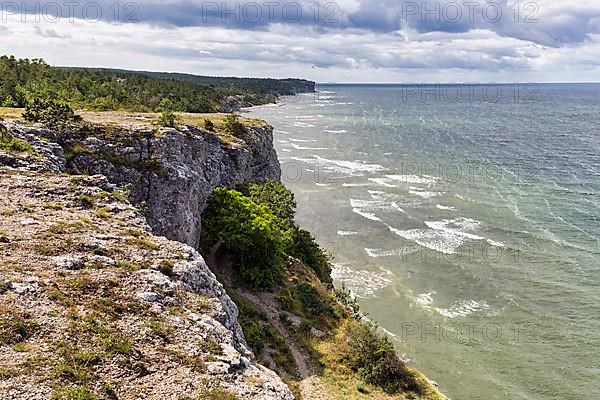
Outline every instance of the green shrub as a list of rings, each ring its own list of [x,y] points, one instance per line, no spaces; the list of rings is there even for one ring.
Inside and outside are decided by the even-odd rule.
[[[75,113],[68,104],[57,102],[53,100],[44,100],[40,98],[35,98],[27,104],[26,109],[23,115],[24,119],[30,122],[41,123],[51,128],[62,128],[69,124],[81,122],[82,120],[81,116],[75,114]]]
[[[161,114],[158,119],[155,123],[156,126],[163,127],[177,128],[179,125],[179,120],[173,111],[166,111],[162,113]]]
[[[315,316],[326,315],[334,315],[335,311],[330,301],[328,301],[328,297],[319,293],[316,288],[306,282],[302,282],[297,287],[299,298],[303,305],[310,315]]]
[[[289,250],[289,254],[301,260],[312,269],[323,283],[332,283],[331,274],[332,267],[327,254],[323,251],[309,232],[294,226],[292,230],[292,245]]]
[[[243,123],[240,122],[238,116],[234,113],[230,113],[224,118],[224,122],[227,132],[233,135],[240,135],[246,133],[246,128]]]
[[[214,132],[215,128],[214,124],[211,120],[207,119],[204,119],[204,129],[205,129],[211,132]]]
[[[391,394],[402,392],[413,392],[419,394],[424,394],[429,390],[426,385],[421,382],[417,374],[409,368],[396,352],[393,344],[388,337],[378,333],[375,327],[369,322],[353,321],[346,326],[345,335],[346,354],[344,354],[348,366],[359,374],[360,378],[366,383],[378,386]]]
[[[279,227],[279,222],[276,216],[264,205],[259,205],[238,191],[221,188],[216,188],[208,202],[208,207],[203,217],[204,231],[208,239],[222,241],[224,248],[234,255],[237,273],[244,283],[255,290],[272,290],[280,277],[285,256],[284,249],[284,234]]]
[[[171,100],[167,96],[161,100],[159,105],[157,106],[156,111],[161,113],[158,119],[154,124],[160,127],[167,127],[176,128],[179,126],[180,122],[178,118],[174,112],[174,106]]]

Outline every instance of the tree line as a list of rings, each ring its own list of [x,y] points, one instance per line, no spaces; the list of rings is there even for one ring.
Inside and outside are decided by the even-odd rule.
[[[169,98],[174,111],[185,112],[211,112],[228,111],[238,106],[252,106],[274,102],[278,96],[295,94],[314,90],[314,82],[294,79],[277,80],[273,79],[231,78],[207,77],[183,74],[174,74],[103,69],[51,67],[43,59],[18,59],[12,56],[0,56],[0,107],[26,107],[34,98],[47,99],[67,103],[72,107],[101,111],[124,110],[140,112],[151,112],[157,110],[163,99]]]

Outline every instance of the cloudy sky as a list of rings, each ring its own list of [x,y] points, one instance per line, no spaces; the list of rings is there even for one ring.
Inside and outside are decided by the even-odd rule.
[[[300,77],[323,82],[545,82],[600,81],[600,0],[542,0],[517,2],[504,0],[322,0],[264,0],[250,1],[148,0],[137,2],[110,0],[83,1],[65,0],[7,2],[1,0],[0,53],[31,58],[43,58],[52,65],[111,67],[144,70],[184,72],[209,75]]]

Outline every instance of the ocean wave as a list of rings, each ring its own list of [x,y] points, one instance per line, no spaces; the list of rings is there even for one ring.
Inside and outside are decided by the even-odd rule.
[[[437,208],[441,210],[446,210],[453,211],[457,210],[453,207],[449,206],[442,206],[444,205],[437,204],[436,207]]]
[[[434,301],[432,296],[436,294],[435,290],[434,292],[424,293],[417,295],[415,299],[414,300],[417,304],[423,306],[427,306],[431,305]]]
[[[467,316],[476,312],[487,312],[491,311],[491,307],[484,301],[479,302],[474,300],[463,300],[457,303],[456,303],[449,308],[434,308],[434,310],[444,317],[450,318],[463,317]]]
[[[316,125],[312,124],[298,121],[294,121],[292,124],[293,127],[308,128],[314,127]]]
[[[414,187],[411,187],[408,193],[414,195],[418,196],[425,199],[431,199],[431,198],[440,196],[444,193],[439,192],[429,191],[427,191],[423,189]]]
[[[367,183],[345,183],[341,185],[344,187],[365,187],[372,186],[371,184]]]
[[[432,250],[446,254],[455,254],[456,250],[464,243],[465,237],[442,231],[431,229],[423,229],[401,230],[388,225],[390,231],[403,238],[411,240],[424,247]]]
[[[326,150],[329,148],[321,147],[311,147],[301,146],[294,143],[291,143],[291,145],[294,149],[299,150]]]
[[[303,143],[316,142],[316,140],[314,139],[300,139],[290,138],[289,141]]]
[[[408,175],[386,175],[386,177],[392,180],[404,183],[415,184],[433,184],[438,181],[438,178],[430,176],[424,175],[426,176]]]
[[[365,173],[369,173],[374,172],[385,170],[384,166],[377,164],[371,164],[364,161],[354,161],[342,160],[328,159],[315,155],[316,161],[332,166],[339,167],[338,172],[347,174],[355,176],[359,176]]]
[[[504,247],[503,243],[497,242],[467,231],[473,231],[479,229],[481,222],[468,218],[461,217],[456,219],[444,219],[440,221],[424,221],[424,224],[430,229],[421,229],[401,230],[388,225],[390,231],[406,239],[411,240],[426,248],[446,254],[455,254],[457,249],[468,240],[479,241],[484,240],[491,245],[499,247]]]
[[[350,201],[351,207],[363,210],[364,211],[398,211],[404,213],[406,212],[396,203],[392,201],[380,200],[371,200],[355,199],[351,198]]]
[[[357,214],[366,218],[373,221],[380,221],[382,220],[373,213],[365,212],[358,208],[354,208],[352,211]]]
[[[359,233],[360,232],[352,231],[346,231],[338,230],[337,233],[337,235],[342,236],[349,236],[358,235]]]
[[[369,178],[369,181],[373,182],[379,185],[386,187],[393,188],[397,187],[397,185],[394,185],[388,182],[391,182],[391,180],[386,178]]]
[[[371,298],[376,297],[375,293],[379,290],[391,285],[393,283],[392,279],[393,275],[390,271],[374,272],[363,270],[356,270],[352,269],[346,265],[340,264],[334,264],[333,269],[331,274],[333,279],[339,281],[357,297],[362,298]]]
[[[345,130],[332,130],[326,129],[322,131],[325,133],[335,133],[337,134],[342,133],[346,133],[349,131]]]
[[[440,221],[426,221],[424,222],[429,228],[442,231],[474,240],[484,240],[485,238],[465,231],[470,230],[475,230],[479,228],[481,222],[468,218],[460,217],[462,218],[452,219],[453,220],[444,219]]]
[[[413,254],[419,251],[412,248],[406,248],[396,249],[390,250],[382,249],[364,248],[368,256],[374,258],[386,257],[403,256]]]

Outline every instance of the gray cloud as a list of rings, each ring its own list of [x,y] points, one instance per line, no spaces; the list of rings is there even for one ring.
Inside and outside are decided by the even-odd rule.
[[[557,47],[571,43],[580,43],[588,39],[590,34],[600,30],[600,4],[576,0],[536,1],[517,3],[518,7],[507,0],[345,0],[316,2],[312,0],[228,0],[214,1],[192,0],[175,0],[167,1],[149,0],[135,2],[107,0],[85,1],[79,3],[61,2],[26,1],[2,4],[7,13],[14,7],[19,11],[39,13],[54,18],[86,18],[91,21],[98,19],[109,22],[132,23],[140,22],[165,27],[221,27],[246,30],[266,30],[271,25],[280,24],[308,26],[321,31],[357,29],[387,33],[402,30],[413,30],[420,33],[435,32],[462,33],[477,29],[488,29],[502,36],[526,40],[547,46]]]

